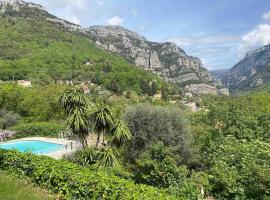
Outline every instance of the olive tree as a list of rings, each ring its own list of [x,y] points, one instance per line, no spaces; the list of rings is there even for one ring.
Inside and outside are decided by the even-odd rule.
[[[144,151],[152,144],[161,141],[166,147],[172,146],[176,148],[176,152],[178,155],[178,162],[186,161],[190,155],[191,151],[190,148],[190,144],[192,139],[191,134],[189,128],[189,124],[187,120],[181,110],[176,107],[166,107],[152,106],[148,104],[141,104],[129,107],[128,107],[122,117],[127,123],[132,134],[132,138],[129,143],[127,149],[127,158],[131,161],[135,161],[140,155]]]

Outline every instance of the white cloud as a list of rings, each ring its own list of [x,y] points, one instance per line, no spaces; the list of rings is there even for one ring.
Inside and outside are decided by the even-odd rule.
[[[175,43],[179,45],[180,46],[185,46],[204,45],[219,45],[229,43],[233,43],[239,41],[240,37],[238,36],[226,36],[220,35],[218,36],[213,36],[195,37],[183,37],[173,38],[168,41],[170,41]]]
[[[75,24],[80,24],[81,22],[76,16],[70,15],[61,15],[61,19],[62,18],[66,20]]]
[[[270,25],[268,24],[260,24],[253,30],[242,37],[242,42],[240,46],[239,47],[239,57],[242,58],[247,52],[255,49],[264,45],[270,44]]]
[[[263,20],[268,21],[270,22],[270,11],[265,13],[264,13],[262,17]]]
[[[118,16],[117,16],[110,18],[107,22],[107,24],[112,25],[122,25],[124,20]]]

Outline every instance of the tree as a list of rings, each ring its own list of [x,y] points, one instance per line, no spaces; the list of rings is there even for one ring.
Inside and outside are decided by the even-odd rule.
[[[265,142],[256,139],[251,141],[243,140],[240,141],[232,136],[227,136],[224,141],[224,143],[217,148],[210,158],[212,166],[209,170],[210,177],[211,177],[210,181],[212,185],[212,192],[217,199],[269,199],[270,177],[270,155],[269,144]]]
[[[117,145],[115,146],[119,146],[121,145],[125,142],[131,139],[132,137],[131,133],[126,123],[127,122],[125,122],[121,120],[120,119],[114,128],[112,132],[113,132],[112,140],[112,144]]]
[[[16,124],[17,122],[20,118],[21,117],[17,114],[10,111],[8,111],[4,108],[2,109],[0,109],[0,129],[4,129],[4,130]]]
[[[148,81],[147,81],[143,79],[142,81],[141,79],[140,87],[142,94],[147,94],[151,93],[151,89],[149,85]]]
[[[167,101],[169,100],[168,88],[167,87],[163,85],[161,91],[162,96],[162,100]]]
[[[87,146],[87,137],[89,134],[89,123],[87,119],[86,110],[89,104],[87,97],[86,97],[81,89],[77,88],[73,89],[69,89],[64,92],[60,98],[60,105],[64,108],[66,113],[68,116],[67,121],[68,127],[76,137],[78,137],[82,144],[84,148]]]
[[[191,151],[190,148],[190,143],[192,138],[189,129],[188,122],[185,118],[180,109],[176,107],[166,107],[152,106],[148,104],[138,104],[140,105],[132,106],[128,107],[123,115],[123,119],[127,122],[129,128],[132,134],[132,139],[128,144],[126,157],[129,161],[134,162],[140,155],[144,151],[148,148],[148,146],[161,141],[163,142],[165,146],[172,146],[176,147],[178,156],[178,162],[185,161],[189,156]]]
[[[93,129],[97,135],[96,147],[98,147],[100,143],[100,137],[103,136],[103,143],[105,142],[104,137],[104,135],[110,135],[112,129],[114,128],[116,119],[114,111],[107,105],[103,103],[97,103],[97,104],[91,107],[88,113],[88,117],[89,121],[90,122]]]
[[[158,89],[158,85],[157,85],[156,81],[152,81],[151,86],[150,96],[152,96],[156,94]]]

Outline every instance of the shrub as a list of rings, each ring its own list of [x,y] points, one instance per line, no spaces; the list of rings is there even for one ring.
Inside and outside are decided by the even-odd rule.
[[[128,180],[121,179],[115,176],[99,171],[92,171],[86,168],[64,161],[55,160],[45,156],[37,156],[29,154],[25,154],[13,151],[0,150],[0,169],[1,169],[22,177],[29,177],[33,182],[33,183],[45,188],[54,193],[58,193],[62,199],[118,199],[116,200],[125,199],[176,199],[176,197],[170,196],[162,190],[150,186],[142,185],[138,185]]]
[[[133,161],[139,157],[141,153],[147,149],[149,145],[162,141],[164,145],[168,147],[172,146],[176,148],[176,152],[179,158],[178,161],[185,161],[189,157],[190,153],[190,149],[191,135],[189,130],[188,123],[180,109],[176,107],[166,107],[152,106],[148,104],[142,104],[130,107],[125,111],[123,117],[127,123],[133,136],[131,141],[128,146],[127,156],[128,160]]]
[[[14,125],[19,121],[20,117],[19,115],[10,111],[8,111],[4,108],[0,109],[0,128],[5,130],[6,129]]]
[[[50,122],[35,122],[33,123],[23,123],[18,125],[12,128],[16,131],[16,137],[22,137],[39,136],[52,137],[56,137],[60,131],[64,129],[66,127],[63,125]]]
[[[188,175],[188,170],[183,166],[178,166],[172,149],[164,146],[162,142],[158,143],[150,146],[148,150],[142,154],[136,162],[137,165],[135,178],[137,183],[144,183],[150,185],[161,187],[171,187],[169,186],[181,187]]]
[[[244,140],[240,141],[231,136],[225,138],[224,142],[213,154],[211,160],[213,165],[209,172],[211,176],[210,182],[213,186],[212,193],[218,199],[269,199],[270,185],[270,148],[269,144],[265,142],[257,140],[249,141]]]

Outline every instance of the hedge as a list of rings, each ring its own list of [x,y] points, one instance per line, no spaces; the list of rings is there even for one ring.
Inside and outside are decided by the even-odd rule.
[[[59,194],[60,199],[110,199],[114,200],[131,199],[135,200],[140,199],[153,199],[157,200],[159,199],[166,200],[177,199],[176,197],[170,196],[164,191],[150,186],[136,184],[131,181],[122,179],[112,175],[108,175],[107,173],[99,171],[92,171],[88,169],[66,161],[55,160],[45,156],[36,156],[36,155],[20,153],[15,151],[0,150],[0,169],[24,178],[29,178],[33,183],[46,189],[53,193]]]
[[[32,123],[23,123],[16,126],[11,129],[17,132],[15,137],[23,137],[36,136],[55,137],[57,136],[59,132],[65,128],[64,125],[50,122],[36,122]]]

